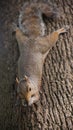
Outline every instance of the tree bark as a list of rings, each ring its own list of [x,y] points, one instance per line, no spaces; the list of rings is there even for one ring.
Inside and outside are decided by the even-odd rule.
[[[72,46],[73,48],[72,41],[72,30],[73,32],[72,25],[72,21],[73,17],[72,16],[73,12],[72,7],[73,2],[70,0],[71,1],[59,0],[61,1],[57,0],[58,1],[53,0],[52,3],[52,4],[56,3],[60,10],[60,13],[61,17],[59,21],[49,23],[47,20],[48,24],[48,31],[50,32],[56,28],[59,28],[65,26],[63,25],[68,25],[70,26],[70,30],[65,34],[60,36],[59,40],[56,44],[50,51],[46,59],[43,69],[43,74],[42,78],[43,78],[42,82],[42,86],[41,90],[42,92],[40,95],[40,100],[38,104],[35,106],[34,104],[32,107],[24,108],[21,107],[19,114],[20,119],[19,122],[19,126],[20,130],[43,130],[66,130],[73,129],[73,118],[72,114],[73,110],[72,89],[73,89],[72,84],[73,83],[72,76],[73,71],[72,66],[73,57],[72,54]]]
[[[70,28],[66,34],[60,35],[60,37],[58,41],[55,45],[50,51],[45,61],[45,63],[43,69],[42,84],[41,88],[40,99],[38,103],[34,104],[30,107],[24,107],[20,106],[16,108],[15,105],[15,99],[16,101],[15,92],[15,87],[10,87],[13,85],[15,77],[15,71],[17,62],[18,52],[17,45],[11,33],[12,32],[11,28],[12,22],[17,22],[19,13],[18,13],[20,9],[24,2],[23,0],[21,1],[15,2],[17,1],[13,0],[12,3],[2,2],[2,5],[4,8],[9,7],[9,9],[6,16],[6,12],[3,9],[1,10],[3,14],[1,18],[5,18],[3,22],[1,23],[3,27],[1,28],[0,33],[3,37],[4,35],[5,33],[5,39],[3,38],[2,41],[6,44],[3,44],[7,46],[6,52],[5,59],[2,65],[0,63],[0,68],[2,67],[3,72],[1,70],[2,76],[4,72],[5,78],[4,76],[5,81],[1,81],[1,85],[0,90],[2,90],[0,98],[1,104],[0,113],[0,123],[1,129],[10,130],[10,129],[15,130],[19,129],[20,130],[73,130],[73,43],[72,45],[73,39],[73,0],[51,0],[52,4],[56,4],[60,11],[59,10],[60,15],[60,19],[56,21],[51,21],[50,23],[47,19],[46,21],[48,30],[48,33],[53,31],[66,25],[70,25]],[[6,62],[8,60],[6,68],[2,66],[6,64]],[[6,98],[4,98],[4,97],[7,93]],[[7,23],[5,23],[5,19],[6,19]],[[2,56],[4,55],[1,52]],[[7,68],[8,66],[9,68],[8,70]],[[7,76],[6,78],[6,74],[7,72]],[[8,59],[6,57],[7,55]],[[3,32],[4,34],[1,33]]]

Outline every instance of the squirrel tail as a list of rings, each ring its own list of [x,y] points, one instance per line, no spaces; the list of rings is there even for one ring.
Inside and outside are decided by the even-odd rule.
[[[43,2],[45,3],[40,4],[42,3],[39,3],[39,6],[42,14],[46,16],[47,18],[52,19],[56,19],[60,17],[59,11],[58,10],[55,4],[54,5],[50,2],[46,3],[48,2]]]
[[[56,19],[60,17],[59,12],[60,11],[58,11],[56,6],[51,4],[50,2],[37,2],[29,3],[31,2],[26,2],[23,6],[20,12],[19,18],[18,23],[19,21],[19,27],[25,34],[26,30],[26,26],[25,29],[24,29],[22,25],[22,21],[23,21],[25,16],[28,16],[27,12],[29,12],[25,10],[27,10],[27,7],[31,10],[34,10],[32,12],[35,13],[33,12],[38,13],[39,16],[39,11],[41,15],[45,15],[47,18],[52,19]],[[31,11],[30,12],[30,14],[33,15],[31,12]]]
[[[18,22],[19,26],[19,27],[25,34],[26,31],[26,29],[25,31],[22,25],[22,21],[24,14],[25,9],[30,5],[29,2],[26,2],[22,7],[20,13],[18,21],[19,23]]]

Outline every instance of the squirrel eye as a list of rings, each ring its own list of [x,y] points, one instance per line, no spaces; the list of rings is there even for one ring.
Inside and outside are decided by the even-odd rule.
[[[29,88],[29,91],[31,91],[31,88]]]
[[[27,92],[31,91],[31,88],[27,86]]]
[[[32,94],[31,97],[34,97],[36,95]]]

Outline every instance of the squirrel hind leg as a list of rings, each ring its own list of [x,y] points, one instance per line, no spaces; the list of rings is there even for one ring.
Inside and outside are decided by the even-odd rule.
[[[64,33],[67,32],[68,28],[69,30],[69,26],[67,24],[66,26],[62,28],[57,30],[58,34]]]
[[[16,23],[12,23],[12,26],[11,24],[13,32],[17,32],[15,31],[19,28],[18,27]]]

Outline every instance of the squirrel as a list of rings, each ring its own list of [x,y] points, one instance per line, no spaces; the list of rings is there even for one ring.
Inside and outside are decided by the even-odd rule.
[[[39,95],[41,83],[42,74],[42,70],[45,59],[47,55],[48,54],[50,49],[54,46],[58,39],[59,35],[59,34],[67,32],[67,30],[69,27],[67,26],[57,30],[48,35],[47,33],[46,35],[46,26],[43,20],[43,14],[50,19],[55,17],[57,13],[54,11],[53,7],[52,7],[48,4],[44,2],[42,3],[30,3],[32,4],[27,3],[24,5],[22,11],[20,12],[19,19],[19,28],[18,26],[15,30],[15,33],[16,39],[18,43],[20,54],[18,61],[18,78],[16,78],[17,84],[18,82],[18,87],[17,91],[20,98],[27,101],[27,103],[29,106],[38,101],[40,96]]]

